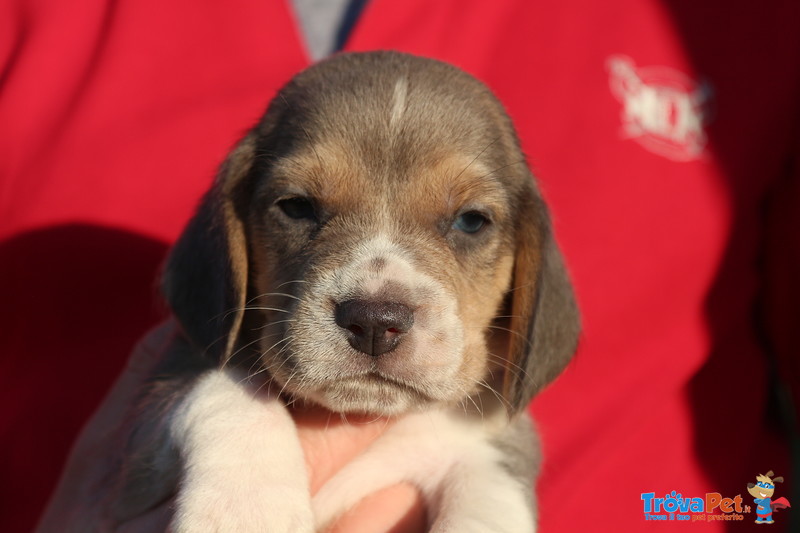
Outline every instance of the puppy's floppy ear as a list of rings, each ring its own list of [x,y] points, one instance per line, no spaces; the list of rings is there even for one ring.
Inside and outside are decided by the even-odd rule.
[[[248,271],[247,250],[244,222],[236,207],[236,193],[250,172],[255,155],[256,134],[252,131],[235,147],[221,167],[211,190],[204,196],[196,213],[174,246],[168,258],[162,280],[162,292],[186,335],[192,343],[214,359],[224,363],[232,354],[241,325],[246,301]]]
[[[547,209],[529,175],[519,199],[517,214],[513,279],[511,287],[509,351],[503,389],[513,414],[522,411],[538,391],[556,377],[567,365],[575,351],[580,330],[580,320],[573,292],[562,257],[554,238]]]

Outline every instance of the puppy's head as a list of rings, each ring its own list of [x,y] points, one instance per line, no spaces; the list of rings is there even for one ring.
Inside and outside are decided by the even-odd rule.
[[[174,248],[166,269],[164,288],[167,299],[191,341],[224,364],[239,359],[268,374],[286,392],[337,411],[394,414],[426,405],[456,403],[479,393],[500,399],[512,413],[523,409],[534,393],[558,374],[574,352],[579,328],[573,295],[551,231],[547,211],[523,158],[512,126],[501,105],[481,83],[458,69],[433,60],[383,52],[336,56],[301,73],[280,91],[261,121],[231,153],[193,220]]]

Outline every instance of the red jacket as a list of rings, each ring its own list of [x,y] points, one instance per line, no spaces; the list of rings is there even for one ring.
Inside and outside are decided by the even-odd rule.
[[[546,455],[539,483],[542,531],[649,531],[640,494],[677,491],[686,496],[746,494],[746,484],[768,469],[785,476],[789,469],[786,447],[767,412],[768,342],[780,353],[798,352],[792,337],[800,316],[798,210],[800,203],[797,164],[800,126],[800,4],[789,0],[758,11],[749,3],[640,0],[550,1],[372,0],[345,46],[347,50],[396,49],[452,62],[486,82],[507,106],[554,214],[556,232],[574,279],[585,326],[579,354],[563,376],[533,403]],[[236,2],[6,0],[0,7],[0,458],[0,531],[24,531],[32,525],[56,479],[70,442],[123,364],[135,340],[163,314],[153,283],[164,252],[180,231],[228,149],[259,116],[278,87],[308,64],[288,3],[272,0]],[[786,358],[780,369],[789,382],[800,373],[795,360]],[[768,320],[760,332],[753,311],[765,302]],[[704,530],[723,531],[725,522],[708,522]]]

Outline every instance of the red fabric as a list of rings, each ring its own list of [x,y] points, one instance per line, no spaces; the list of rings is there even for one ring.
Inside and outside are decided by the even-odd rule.
[[[782,253],[798,254],[796,235],[779,212],[767,225],[761,209],[778,187],[799,190],[787,167],[797,153],[800,40],[798,3],[787,2],[753,13],[745,3],[656,1],[577,2],[372,0],[355,28],[347,50],[396,49],[450,61],[484,80],[507,105],[554,214],[556,231],[572,273],[584,318],[583,342],[573,366],[534,403],[546,457],[539,483],[542,532],[647,530],[640,493],[677,491],[689,496],[745,494],[746,483],[770,469],[783,476],[789,471],[786,447],[766,420],[766,358],[753,325],[753,308],[765,285],[758,265],[766,242],[774,269],[797,290]],[[167,245],[175,239],[227,150],[258,117],[277,88],[308,64],[288,5],[274,0],[236,2],[8,0],[0,6],[0,348],[0,531],[26,531],[33,523],[55,481],[71,440],[124,362],[133,342],[162,314],[153,281]],[[682,91],[706,80],[713,89],[701,157],[682,162],[623,131],[622,104],[611,89],[609,59],[625,55],[649,83],[671,83]],[[797,313],[797,299],[773,298],[785,338],[787,313]],[[782,212],[796,212],[798,204],[780,195]],[[727,523],[713,522],[694,527],[723,532]]]

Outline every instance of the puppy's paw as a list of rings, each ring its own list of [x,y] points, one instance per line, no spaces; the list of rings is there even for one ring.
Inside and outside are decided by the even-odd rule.
[[[309,495],[306,491],[285,487],[271,487],[273,488],[249,491],[221,491],[209,489],[182,495],[179,499],[176,513],[171,526],[173,533],[314,533],[314,522]]]

